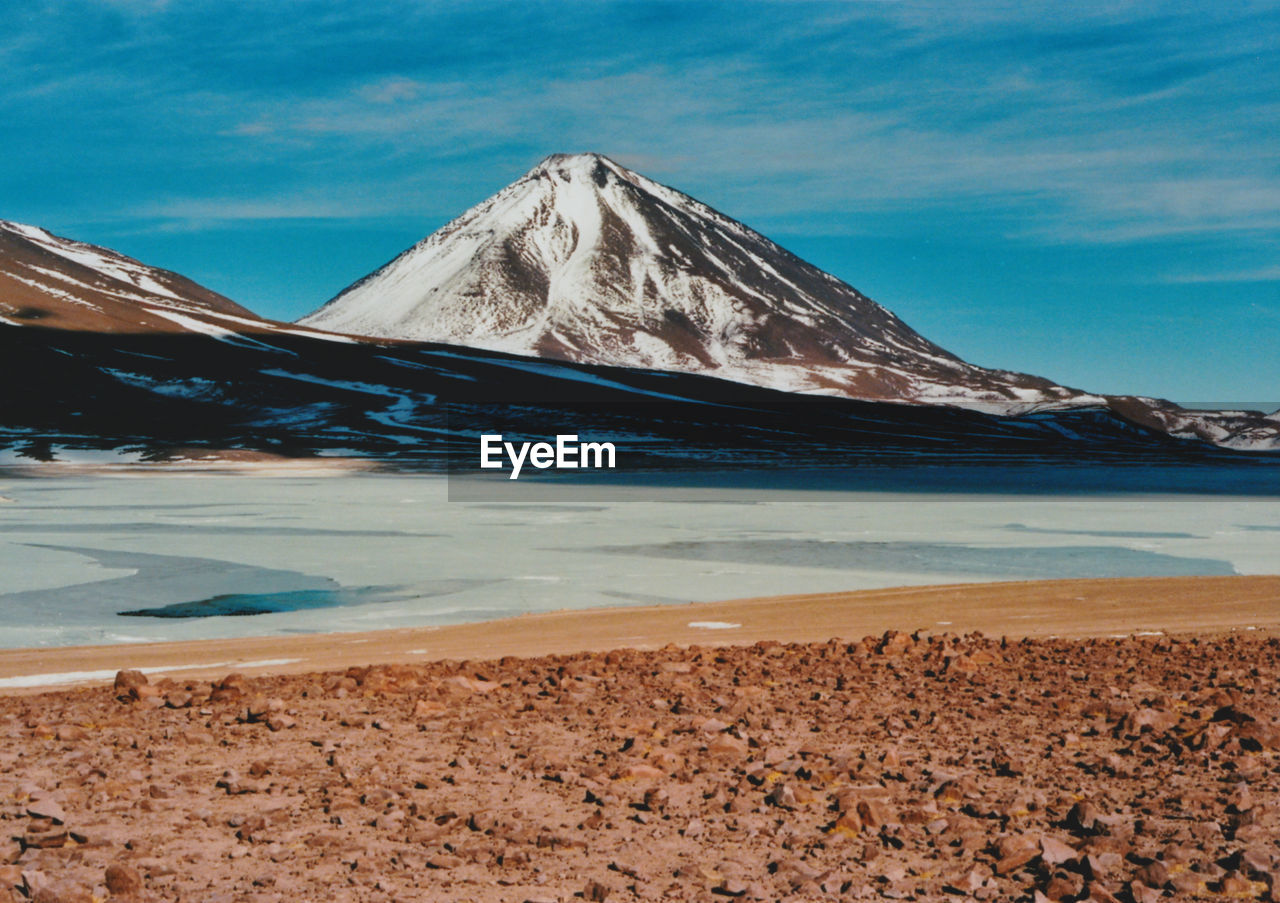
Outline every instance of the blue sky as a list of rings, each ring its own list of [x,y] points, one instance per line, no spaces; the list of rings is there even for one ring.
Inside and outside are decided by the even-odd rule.
[[[182,272],[265,315],[289,319],[302,315],[553,152],[597,150],[737,217],[879,300],[928,337],[976,363],[1033,372],[1094,391],[1147,393],[1182,400],[1277,400],[1280,382],[1280,6],[1273,4],[979,3],[595,3],[193,2],[6,3],[0,14],[0,217],[33,223]]]

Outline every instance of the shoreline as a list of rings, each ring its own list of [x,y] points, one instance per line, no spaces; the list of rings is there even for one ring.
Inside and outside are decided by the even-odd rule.
[[[0,695],[23,695],[109,681],[118,669],[140,669],[157,676],[185,679],[219,677],[232,670],[256,674],[299,674],[381,664],[412,664],[443,660],[481,660],[604,651],[618,648],[655,649],[668,645],[748,645],[763,640],[779,642],[823,642],[834,637],[851,640],[895,630],[961,634],[979,631],[989,636],[1095,638],[1170,634],[1280,631],[1280,574],[1218,577],[1107,578],[954,584],[748,598],[705,603],[561,610],[465,624],[370,631],[96,646],[41,647],[0,650]]]

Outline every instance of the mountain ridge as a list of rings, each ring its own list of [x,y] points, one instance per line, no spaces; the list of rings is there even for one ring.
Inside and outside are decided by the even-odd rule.
[[[230,299],[174,271],[156,267],[109,248],[60,236],[38,226],[0,219],[0,325],[117,334],[199,334],[231,344],[254,342],[252,336],[295,332],[319,336],[327,334],[264,318]]]
[[[114,332],[123,328],[144,326],[162,330],[176,328],[182,324],[151,309],[190,314],[221,314],[253,321],[261,320],[255,313],[175,272],[154,267],[110,249],[56,235],[41,227],[0,219],[0,316],[10,321],[38,322],[59,328]]]
[[[596,384],[607,398],[630,405],[639,397],[704,407],[710,398],[740,399],[750,407],[794,407],[793,415],[761,414],[769,429],[824,448],[823,455],[866,455],[867,428],[857,427],[857,448],[821,438],[826,408],[811,404],[822,392],[799,395],[784,388],[754,386],[719,367],[689,373],[628,365],[566,362],[444,343],[353,336],[264,319],[176,273],[156,268],[111,250],[59,237],[41,228],[4,221],[0,223],[0,334],[14,386],[59,373],[58,387],[12,394],[0,408],[0,436],[7,444],[41,435],[71,443],[109,444],[112,435],[140,442],[150,417],[160,438],[162,421],[188,425],[184,441],[216,444],[223,423],[227,441],[252,447],[266,438],[306,446],[327,429],[326,448],[346,440],[376,457],[415,441],[431,442],[449,435],[448,400],[470,385],[467,369],[498,354],[505,363],[484,364],[486,395],[471,401],[490,415],[531,401],[521,390],[531,380],[551,394],[539,406],[551,413],[565,388]],[[1075,394],[1064,404],[1016,402],[1017,411],[994,411],[997,421],[927,413],[967,407],[893,397],[872,401],[876,408],[830,408],[832,416],[883,424],[883,455],[916,454],[901,433],[917,421],[932,436],[923,444],[962,456],[1000,436],[1001,454],[1015,460],[1023,432],[1041,449],[1052,435],[1087,457],[1102,448],[1086,436],[1106,437],[1105,446],[1139,448],[1155,434],[1184,441],[1189,455],[1201,441],[1233,450],[1273,451],[1280,447],[1280,422],[1273,416],[1226,412],[1190,412],[1156,399]],[[969,367],[920,337],[918,346],[941,368]],[[372,406],[363,415],[350,403],[325,402],[324,397],[366,399]],[[436,374],[420,392],[404,373]],[[125,410],[149,413],[120,433]],[[382,410],[387,400],[412,398],[414,404]],[[960,431],[945,441],[939,426],[953,422]],[[37,347],[46,348],[22,366],[22,355]],[[641,418],[631,417],[628,428],[642,434]],[[649,388],[625,388],[637,379]],[[1124,422],[1142,429],[1130,434]]]
[[[956,406],[1004,415],[1105,406],[1127,418],[1183,438],[1195,438],[1232,448],[1268,450],[1280,449],[1280,428],[1263,416],[1189,412],[1158,398],[1096,395],[1033,375],[972,365],[919,334],[888,309],[747,226],[685,194],[632,171],[598,153],[549,155],[517,180],[436,230],[299,321],[310,327],[381,338],[437,342],[579,363],[701,374],[782,391],[897,403]]]

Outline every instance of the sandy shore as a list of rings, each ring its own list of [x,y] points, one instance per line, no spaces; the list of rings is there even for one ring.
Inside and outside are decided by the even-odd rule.
[[[369,632],[188,642],[0,651],[0,692],[29,692],[32,687],[103,681],[124,667],[188,678],[220,675],[232,668],[250,673],[301,673],[377,664],[545,655],[620,648],[653,649],[669,644],[750,644],[758,641],[821,642],[833,637],[857,638],[891,629],[962,633],[977,631],[996,637],[1104,637],[1151,633],[1217,633],[1233,630],[1280,630],[1280,576],[1244,576],[1043,581],[966,584],[757,598],[678,606],[651,606],[550,612],[476,624]]]

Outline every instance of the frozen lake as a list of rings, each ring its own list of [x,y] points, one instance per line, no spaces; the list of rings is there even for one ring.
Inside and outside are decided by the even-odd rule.
[[[939,583],[1077,577],[1256,574],[1280,571],[1280,500],[1244,496],[1163,496],[1113,497],[880,493],[803,498],[794,493],[711,491],[694,502],[652,493],[647,501],[558,503],[449,502],[444,477],[416,475],[268,476],[136,475],[6,479],[0,483],[0,646],[20,647],[356,630],[476,621],[535,611],[618,605],[695,602],[741,597]]]

